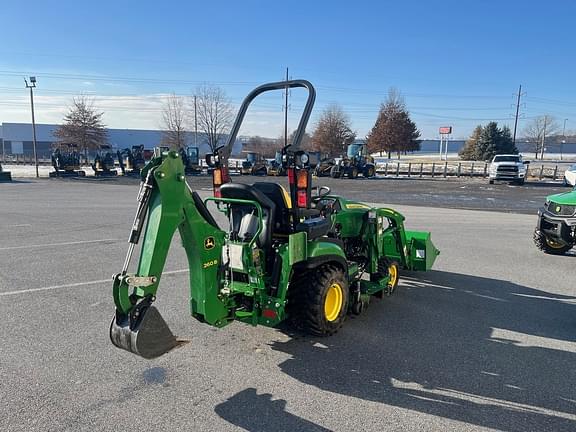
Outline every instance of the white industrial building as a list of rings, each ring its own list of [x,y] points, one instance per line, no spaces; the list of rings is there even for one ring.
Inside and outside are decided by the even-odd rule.
[[[24,155],[29,156],[33,155],[33,132],[31,123],[0,123],[0,149],[3,157]],[[161,130],[117,129],[108,128],[108,142],[115,149],[129,148],[135,145],[143,145],[147,149],[152,149],[160,145],[162,134]],[[45,158],[50,157],[53,145],[56,141],[54,133],[59,125],[53,124],[36,124],[36,131],[37,153],[39,158]],[[209,153],[210,149],[204,134],[198,133],[196,141],[202,155]],[[233,154],[240,154],[242,145],[238,139],[233,150]],[[188,133],[188,146],[195,145],[194,133]]]

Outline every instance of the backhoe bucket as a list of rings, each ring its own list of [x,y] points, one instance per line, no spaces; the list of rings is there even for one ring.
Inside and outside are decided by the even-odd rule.
[[[139,310],[137,317],[117,313],[113,319],[110,328],[110,338],[113,344],[118,347],[147,359],[152,359],[160,356],[188,342],[177,339],[173,334],[157,309],[153,305]]]

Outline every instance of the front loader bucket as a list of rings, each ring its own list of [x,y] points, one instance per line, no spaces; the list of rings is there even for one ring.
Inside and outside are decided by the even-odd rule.
[[[147,359],[152,359],[160,356],[188,342],[177,339],[173,334],[157,309],[153,305],[139,310],[138,318],[131,317],[128,315],[117,313],[113,319],[110,328],[110,338],[113,344],[117,347],[133,353]]]
[[[406,240],[409,247],[410,257],[409,255],[408,262],[409,270],[426,271],[430,270],[440,252],[432,242],[430,232],[420,231],[406,231]]]

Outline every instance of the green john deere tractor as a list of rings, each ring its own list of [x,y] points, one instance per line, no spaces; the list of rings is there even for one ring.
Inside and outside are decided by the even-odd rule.
[[[330,176],[333,178],[341,178],[346,177],[352,179],[357,178],[359,174],[366,178],[370,178],[376,176],[376,168],[373,157],[369,153],[366,144],[361,142],[355,142],[347,146],[347,155],[341,159],[338,164],[333,166],[330,171]]]
[[[212,167],[214,196],[203,199],[186,183],[182,158],[178,152],[158,150],[143,170],[137,210],[129,241],[129,249],[121,272],[114,276],[113,290],[116,312],[110,327],[110,336],[114,345],[146,358],[158,357],[181,344],[154,306],[168,251],[175,231],[179,231],[189,264],[191,316],[202,322],[220,328],[236,320],[253,325],[275,326],[286,320],[305,331],[320,336],[333,334],[341,327],[347,315],[361,313],[373,297],[384,297],[395,292],[401,270],[429,270],[439,253],[431,241],[430,233],[404,230],[404,216],[392,209],[372,207],[331,194],[328,187],[319,187],[314,194],[308,154],[298,149],[314,104],[315,90],[307,80],[292,80],[262,85],[251,92],[241,106],[226,145],[206,158]],[[261,93],[272,90],[283,90],[288,86],[308,89],[308,98],[292,143],[282,149],[290,191],[273,182],[257,182],[251,185],[230,182],[226,162],[249,104]],[[140,259],[135,273],[128,272],[132,254],[142,239]],[[221,228],[208,208],[208,204],[222,213],[226,228]]]
[[[538,214],[538,222],[534,234],[534,244],[541,250],[546,253],[556,255],[564,255],[576,245],[576,188],[569,192],[548,196],[544,207],[539,209]]]

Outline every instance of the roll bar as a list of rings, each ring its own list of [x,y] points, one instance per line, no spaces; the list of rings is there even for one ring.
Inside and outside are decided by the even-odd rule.
[[[306,88],[308,91],[308,97],[292,144],[293,150],[298,150],[301,141],[308,123],[315,100],[316,94],[315,90],[312,84],[306,80],[289,80],[264,84],[256,88],[249,93],[243,101],[241,105],[232,128],[228,137],[227,143],[224,147],[225,157],[226,160],[229,156],[238,133],[250,104],[256,97],[265,92],[275,90],[279,90],[287,88]]]

